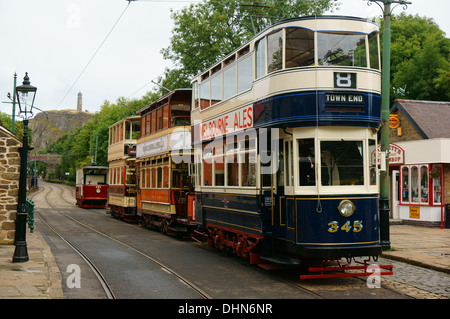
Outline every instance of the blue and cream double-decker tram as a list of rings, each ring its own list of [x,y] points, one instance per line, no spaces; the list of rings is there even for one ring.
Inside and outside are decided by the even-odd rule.
[[[376,160],[370,157],[377,147],[377,132],[381,124],[381,81],[379,45],[379,27],[374,23],[364,19],[341,16],[299,17],[274,24],[258,34],[250,41],[193,79],[192,117],[195,155],[195,219],[210,245],[250,258],[250,263],[261,264],[268,261],[285,263],[347,259],[380,255],[378,170]],[[357,269],[366,269],[367,263]]]

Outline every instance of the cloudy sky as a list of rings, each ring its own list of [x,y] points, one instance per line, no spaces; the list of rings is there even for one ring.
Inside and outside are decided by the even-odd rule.
[[[196,1],[154,0],[141,0],[130,2],[122,0],[0,0],[0,102],[8,102],[7,93],[12,91],[14,73],[17,73],[17,85],[21,85],[25,72],[29,73],[31,84],[38,88],[35,104],[40,109],[51,110],[76,109],[78,91],[83,93],[83,109],[96,113],[105,100],[115,103],[117,97],[139,98],[155,86],[151,82],[163,73],[165,67],[173,67],[172,62],[163,59],[160,50],[168,46],[173,23],[170,17],[170,10],[178,10]],[[412,2],[404,12],[433,18],[443,31],[450,37],[450,20],[447,15],[450,10],[450,0],[408,0]],[[381,16],[381,10],[377,5],[367,6],[367,0],[340,0],[341,6],[334,14],[348,15],[366,17]],[[0,112],[11,114],[11,104],[0,103]],[[400,6],[393,11],[398,14],[405,10]]]

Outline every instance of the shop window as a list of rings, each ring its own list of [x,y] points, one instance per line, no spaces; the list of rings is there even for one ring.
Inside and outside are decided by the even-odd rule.
[[[406,203],[409,202],[409,168],[407,167],[403,167],[401,171],[402,191],[401,201],[402,203]]]
[[[426,166],[421,166],[420,169],[420,195],[421,203],[426,204],[428,204],[429,200],[429,194],[428,196],[429,191],[428,182],[428,167]]]
[[[419,201],[419,180],[418,167],[416,166],[412,166],[411,169],[410,185],[411,193],[411,203],[418,203]]]
[[[432,169],[430,173],[430,177],[432,178],[433,201],[433,204],[441,204],[441,165],[439,164],[432,164]]]
[[[440,187],[435,190],[434,186],[435,184],[434,173],[429,171],[429,165],[409,165],[407,166],[402,166],[401,171],[401,204],[418,204],[425,205],[430,204],[430,186],[429,188],[430,177],[432,178],[433,192],[433,196],[439,197],[439,202],[435,202],[436,198],[433,199],[433,204],[440,203]],[[440,173],[435,175],[439,175],[436,179],[436,183],[440,184]]]

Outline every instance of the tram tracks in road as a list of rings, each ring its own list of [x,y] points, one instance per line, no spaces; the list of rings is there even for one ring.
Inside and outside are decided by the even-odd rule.
[[[172,275],[189,287],[204,299],[213,299],[211,296],[196,285],[169,267],[165,265],[156,259],[133,247],[89,225],[71,216],[52,205],[47,197],[50,193],[54,191],[53,187],[49,184],[50,191],[44,195],[44,199],[47,205],[53,210],[76,223],[106,238],[115,242],[154,263],[160,267],[164,271]],[[106,294],[109,299],[114,299],[116,298],[112,289],[101,272],[91,260],[78,248],[52,226],[44,220],[44,218],[35,212],[35,215],[50,229],[78,254],[88,265],[92,270],[100,282]],[[61,190],[61,198],[67,203],[73,206],[72,209],[76,206],[64,198],[64,190],[60,188]],[[40,190],[32,195],[32,198],[42,192]]]
[[[171,269],[156,259],[113,237],[71,216],[52,205],[47,197],[50,193],[56,191],[51,185],[49,185],[50,191],[46,193],[44,198],[47,205],[53,210],[78,224],[115,242],[140,255],[156,264],[166,271],[171,274],[190,287],[205,299],[214,299],[210,295],[198,287],[193,283],[175,271]],[[327,298],[309,289],[304,287],[297,282],[291,280],[279,278],[279,277],[275,279],[301,292],[314,298],[323,299]],[[94,273],[98,272],[98,277],[101,283],[105,284],[104,289],[110,289],[104,278],[92,262],[86,257],[86,262],[94,267]],[[64,197],[66,188],[60,187],[55,187],[61,190],[61,195],[59,196],[72,210],[76,206],[74,202],[69,201]],[[76,247],[44,221],[44,223],[78,253],[83,254]],[[99,214],[98,210],[84,209],[86,211],[90,211]],[[41,192],[41,191],[33,194],[33,197]],[[44,220],[39,215],[40,220]],[[270,276],[274,279],[276,277]],[[113,292],[111,296],[114,296]]]

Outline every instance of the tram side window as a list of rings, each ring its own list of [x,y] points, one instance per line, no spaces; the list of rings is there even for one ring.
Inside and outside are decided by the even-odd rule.
[[[321,165],[322,185],[334,186],[339,185],[364,185],[364,158],[363,145],[361,141],[321,141]]]
[[[132,122],[132,135],[131,139],[139,139],[140,137],[140,121],[138,120]]]
[[[169,111],[170,109],[168,104],[164,106],[162,110],[163,114],[161,115],[163,116],[162,123],[162,128],[164,129],[169,127],[169,116],[170,118]]]
[[[246,90],[250,88],[251,88],[253,79],[253,71],[252,67],[253,63],[253,57],[252,55],[248,55],[248,56],[238,62],[237,68],[238,70],[237,82],[238,86],[238,93]]]
[[[200,84],[200,107],[202,110],[209,107],[210,105],[210,81],[209,79],[204,82]]]
[[[317,36],[318,48],[318,65],[332,66],[334,65],[341,66],[346,66],[367,67],[365,39],[366,35],[362,34],[336,33],[318,32]]]
[[[310,30],[306,29],[298,28],[286,28],[286,35],[285,62],[286,68],[314,65],[314,32]]]
[[[281,30],[271,34],[267,36],[268,44],[268,54],[267,58],[268,70],[269,73],[278,70],[282,69],[282,64],[283,54],[282,50],[283,46],[283,31]]]
[[[211,80],[211,105],[213,105],[221,101],[222,101],[222,73],[217,74],[219,75],[214,76]]]
[[[375,69],[379,69],[379,59],[378,38],[378,34],[379,33],[376,32],[372,33],[368,36],[369,48],[370,68]]]
[[[223,98],[226,99],[232,96],[236,95],[237,91],[236,90],[236,64],[233,64],[223,71],[223,81],[224,85],[223,90]]]
[[[212,163],[213,159],[212,156],[213,152],[212,148],[206,147],[203,152],[203,157],[202,162],[203,160],[203,185],[206,186],[211,186],[213,185],[212,174]]]
[[[240,146],[241,154],[240,152],[241,172],[242,186],[252,186],[252,187],[256,186],[257,166],[256,140],[257,139],[247,139],[240,142]],[[271,175],[265,174],[269,176]]]
[[[315,160],[314,139],[298,139],[299,163],[299,171],[300,177],[299,175],[300,186],[316,186],[315,169]],[[324,176],[321,177],[324,178]]]
[[[263,38],[256,43],[256,51],[255,56],[256,56],[255,60],[256,64],[256,77],[257,79],[265,75],[266,75],[266,38]]]
[[[215,178],[214,180],[215,186],[224,186],[225,181],[224,152],[223,153],[224,148],[222,139],[218,138],[217,140],[216,138],[217,143],[214,147],[214,174]]]
[[[194,99],[193,107],[194,109],[199,107],[199,86],[197,81],[195,81],[193,87],[193,101]]]

